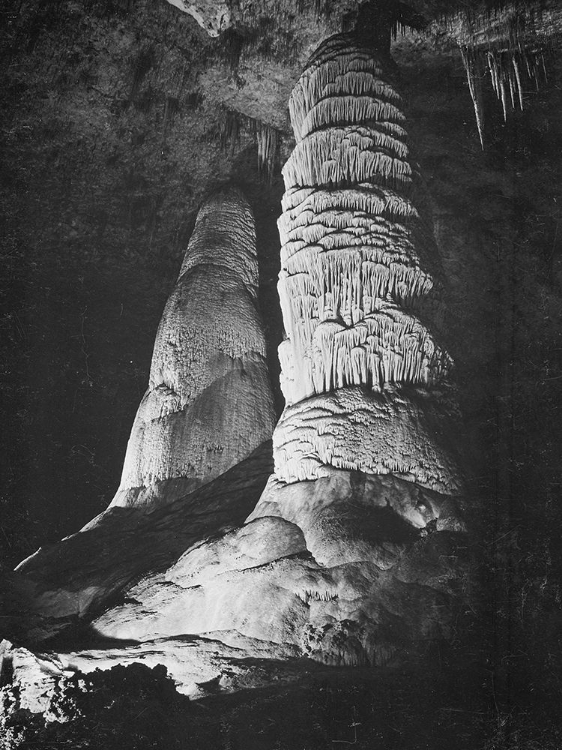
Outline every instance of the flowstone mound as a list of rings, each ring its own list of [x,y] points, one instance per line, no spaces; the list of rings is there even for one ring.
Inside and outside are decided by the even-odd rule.
[[[274,423],[273,401],[265,357],[265,342],[257,305],[258,272],[254,222],[250,207],[238,189],[227,188],[217,192],[201,207],[177,282],[164,311],[155,342],[149,387],[140,405],[129,440],[121,484],[109,508],[77,533],[54,545],[39,550],[20,564],[9,585],[22,596],[21,613],[13,613],[14,628],[28,642],[39,643],[79,622],[86,622],[108,606],[107,602],[148,572],[164,570],[189,548],[210,536],[238,526],[253,508],[272,468],[270,439]]]

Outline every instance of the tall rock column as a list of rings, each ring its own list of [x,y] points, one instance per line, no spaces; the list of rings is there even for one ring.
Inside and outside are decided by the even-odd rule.
[[[328,663],[385,663],[397,653],[424,652],[427,643],[449,637],[470,590],[465,523],[461,515],[463,486],[456,449],[456,404],[450,378],[452,362],[437,333],[443,321],[437,249],[423,210],[425,201],[420,178],[410,152],[401,100],[388,78],[389,57],[360,42],[357,35],[340,34],[325,41],[313,55],[291,94],[290,113],[297,144],[283,170],[286,188],[279,226],[282,241],[279,291],[287,339],[280,345],[281,382],[287,405],[273,435],[275,472],[247,524],[278,518],[299,528],[318,571],[313,576],[311,562],[304,563],[308,610],[297,641],[305,653]]]
[[[375,53],[351,35],[338,35],[324,42],[308,64],[292,94],[290,108],[297,144],[283,171],[286,186],[280,227],[283,245],[279,288],[287,337],[281,346],[282,384],[287,404],[273,437],[275,471],[245,525],[191,544],[172,564],[137,581],[122,600],[91,621],[91,630],[105,637],[142,643],[195,635],[254,657],[263,653],[276,658],[306,657],[332,665],[381,665],[410,662],[426,654],[431,644],[457,633],[469,582],[462,552],[469,546],[461,513],[461,482],[454,451],[454,401],[448,381],[452,361],[438,340],[436,320],[441,313],[436,272],[436,248],[422,214],[423,196],[409,151],[401,103]],[[187,336],[181,323],[167,328],[174,302],[164,316],[147,403],[163,404],[157,385],[179,391],[164,363],[176,360],[160,354],[168,335]],[[133,434],[130,466],[143,466],[144,435],[159,435],[160,423],[175,440],[176,410],[150,422],[142,409],[138,428]],[[193,241],[186,259],[185,284],[199,268],[199,245]],[[180,442],[169,457],[175,467],[186,454]],[[185,373],[186,383],[203,381],[207,363],[198,377]],[[82,664],[90,654],[72,654],[72,663]],[[206,272],[200,282],[216,286]],[[217,330],[231,330],[221,317]],[[214,344],[202,350],[208,354],[221,348]],[[138,487],[137,474],[127,486]]]
[[[290,106],[297,144],[283,171],[286,184],[280,227],[283,245],[279,288],[287,336],[280,349],[286,408],[274,432],[275,472],[245,525],[187,550],[164,575],[145,578],[129,591],[128,601],[101,615],[91,626],[106,637],[146,641],[155,636],[201,635],[256,654],[262,649],[276,658],[302,656],[333,665],[381,665],[427,653],[428,644],[450,637],[464,605],[468,579],[462,553],[468,543],[460,509],[460,480],[453,450],[454,402],[447,381],[452,361],[437,339],[434,319],[441,314],[435,271],[436,251],[431,234],[416,206],[422,201],[408,147],[400,100],[376,58],[351,35],[339,35],[324,42],[309,63],[292,94]]]
[[[176,285],[166,305],[156,337],[148,387],[139,407],[128,444],[120,486],[111,506],[142,506],[167,503],[220,475],[245,458],[263,442],[270,439],[274,424],[274,412],[266,362],[266,349],[262,326],[257,309],[258,273],[254,221],[249,205],[236,189],[217,192],[201,207]]]
[[[282,386],[287,406],[274,435],[276,478],[287,483],[325,476],[325,466],[377,474],[391,473],[444,493],[458,490],[457,470],[441,437],[443,428],[437,415],[452,361],[427,322],[436,306],[433,239],[416,207],[417,174],[409,152],[401,101],[371,50],[359,46],[349,37],[342,34],[325,42],[312,58],[293,91],[289,107],[297,145],[283,170],[286,189],[279,226],[282,242],[279,290],[287,338],[280,347]]]
[[[243,196],[235,188],[218,191],[202,206],[174,289],[166,305],[156,337],[148,389],[137,412],[127,450],[121,484],[109,508],[72,536],[41,549],[19,564],[13,585],[27,605],[28,613],[15,613],[16,627],[34,641],[44,640],[98,614],[133,582],[164,570],[188,549],[240,524],[256,503],[271,471],[271,439],[275,414],[267,369],[264,335],[257,307],[258,273],[253,213]]]

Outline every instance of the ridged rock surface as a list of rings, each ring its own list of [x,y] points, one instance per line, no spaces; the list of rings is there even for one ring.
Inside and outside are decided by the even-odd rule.
[[[439,492],[456,493],[460,488],[458,469],[451,451],[454,435],[446,409],[450,397],[444,392],[439,393],[445,404],[428,397],[427,392],[419,388],[399,389],[386,387],[382,392],[370,391],[355,386],[305,400],[286,408],[274,432],[274,451],[276,459],[276,476],[282,483],[314,479],[326,475],[331,467],[356,470],[372,474],[393,474]]]
[[[148,564],[145,574],[123,586],[124,598],[111,606],[87,612],[93,636],[134,643],[115,651],[115,660],[153,659],[155,652],[170,665],[170,649],[191,639],[205,639],[227,658],[237,648],[240,660],[264,653],[275,659],[309,659],[329,665],[383,665],[408,662],[425,653],[432,642],[450,637],[467,594],[468,572],[462,558],[468,542],[460,508],[461,481],[452,444],[454,401],[447,383],[451,360],[436,337],[431,319],[439,306],[434,272],[436,248],[416,206],[416,176],[407,145],[401,103],[371,50],[358,46],[351,35],[338,35],[322,44],[295,87],[290,108],[297,144],[283,172],[287,187],[280,224],[283,246],[279,288],[287,337],[280,350],[286,409],[274,434],[275,473],[243,526],[203,533],[165,564]],[[151,463],[141,460],[144,443],[141,435],[155,413],[167,426],[192,392],[207,396],[214,383],[208,380],[210,356],[202,367],[181,369],[166,348],[166,341],[185,335],[192,349],[201,329],[184,327],[169,303],[155,350],[151,387],[140,412],[125,475]],[[209,234],[201,213],[180,278],[180,291],[200,269],[199,247],[209,248]],[[218,339],[232,341],[226,305],[214,306],[212,345],[204,353],[219,351]],[[67,668],[81,668],[109,655],[87,648],[60,656]],[[125,482],[124,505],[152,491],[153,474]],[[209,275],[209,292],[226,273],[225,267],[208,265],[200,283]],[[252,287],[244,263],[236,268],[237,289]],[[186,454],[180,445],[169,457],[180,464]],[[159,393],[162,382],[179,397]],[[180,668],[175,677],[179,684],[189,679]],[[204,316],[204,332],[210,329],[211,314]],[[193,440],[185,418],[185,440]],[[214,357],[219,372],[225,358]],[[209,428],[216,428],[211,410]]]
[[[215,194],[200,209],[175,288],[166,305],[155,341],[148,389],[139,407],[127,449],[120,486],[111,506],[141,506],[167,503],[220,475],[246,457],[273,433],[274,415],[262,325],[256,306],[258,275],[254,222],[250,208],[238,190],[228,189]]]
[[[436,250],[412,200],[414,168],[410,165],[399,98],[387,83],[371,51],[357,46],[343,34],[324,43],[295,88],[290,106],[298,145],[284,170],[287,188],[280,224],[283,242],[280,289],[287,339],[282,345],[283,387],[288,404],[274,435],[275,474],[244,526],[189,550],[164,572],[147,576],[130,589],[126,600],[95,619],[91,624],[98,636],[148,643],[160,637],[202,636],[232,647],[242,642],[271,643],[272,653],[287,659],[299,656],[332,665],[384,665],[425,650],[429,642],[450,637],[453,612],[467,591],[467,571],[461,559],[467,536],[457,500],[461,483],[452,445],[453,429],[449,423],[454,401],[446,384],[451,361],[426,322],[437,307],[431,270]]]
[[[283,171],[286,188],[279,225],[282,243],[279,290],[287,338],[280,347],[282,385],[287,404],[275,442],[276,477],[287,482],[318,477],[318,464],[378,473],[388,471],[401,473],[436,489],[456,491],[458,483],[451,461],[425,424],[424,411],[435,412],[436,405],[422,403],[431,389],[446,383],[451,361],[427,322],[437,305],[434,240],[416,205],[419,179],[411,158],[400,97],[387,80],[382,64],[373,58],[372,51],[358,46],[346,35],[336,36],[324,43],[311,60],[293,91],[289,106],[297,144]]]

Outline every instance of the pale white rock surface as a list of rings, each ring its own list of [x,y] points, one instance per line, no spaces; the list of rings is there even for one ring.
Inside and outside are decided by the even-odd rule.
[[[243,639],[274,646],[274,652],[288,658],[303,656],[327,664],[387,664],[406,644],[421,644],[448,636],[452,618],[447,602],[457,594],[459,582],[467,573],[458,561],[457,548],[464,540],[464,526],[456,503],[448,497],[392,476],[367,475],[357,472],[331,470],[330,474],[315,481],[286,485],[273,478],[246,525],[186,551],[166,572],[146,576],[128,591],[126,600],[92,621],[92,627],[99,637],[147,642],[163,637],[202,636],[234,647]]]
[[[301,680],[304,673],[313,674],[320,671],[318,663],[286,654],[288,649],[278,649],[275,644],[255,641],[239,637],[236,646],[228,646],[221,641],[187,636],[180,638],[162,638],[138,644],[103,644],[86,650],[61,653],[35,652],[16,646],[6,640],[0,641],[0,660],[13,676],[11,684],[0,688],[0,703],[4,703],[4,711],[0,715],[0,720],[21,709],[44,714],[46,721],[61,721],[60,711],[52,711],[52,701],[58,686],[64,685],[64,680],[78,672],[85,676],[97,670],[109,670],[117,664],[124,666],[140,663],[150,669],[163,664],[179,692],[194,699],[218,692],[227,692]],[[83,683],[82,690],[88,689]]]
[[[290,107],[298,146],[283,171],[287,187],[280,226],[283,245],[279,288],[287,337],[280,350],[283,388],[288,404],[274,434],[275,474],[245,525],[187,550],[171,568],[145,577],[129,590],[126,600],[96,618],[91,625],[99,636],[149,643],[157,637],[203,636],[233,646],[241,638],[271,644],[288,659],[297,654],[328,664],[388,664],[413,643],[421,651],[428,642],[447,637],[468,589],[467,569],[462,560],[467,538],[459,498],[462,487],[449,420],[455,409],[447,383],[452,362],[434,335],[430,314],[439,291],[433,269],[436,265],[434,241],[414,202],[416,169],[410,159],[399,98],[384,78],[381,66],[346,34],[323,43],[295,88]]]
[[[150,506],[169,502],[220,475],[246,457],[272,434],[274,423],[274,411],[266,360],[266,347],[257,304],[258,272],[254,222],[250,207],[240,192],[234,189],[225,189],[212,196],[200,210],[175,287],[165,307],[155,342],[148,389],[138,409],[128,445],[120,486],[110,506]]]
[[[460,478],[450,420],[455,408],[448,381],[452,363],[435,332],[432,317],[439,295],[434,242],[417,202],[417,171],[409,152],[400,100],[373,54],[343,33],[320,45],[295,88],[290,104],[297,145],[283,172],[287,186],[279,225],[283,242],[279,288],[287,337],[280,350],[286,407],[274,435],[275,471],[259,500],[246,510],[246,523],[202,523],[174,547],[165,533],[164,551],[131,576],[118,575],[121,601],[87,606],[82,615],[92,637],[129,642],[58,654],[65,668],[87,670],[117,661],[166,664],[185,693],[197,682],[218,678],[221,654],[238,662],[260,653],[273,660],[307,659],[327,665],[384,665],[406,662],[453,633],[470,591]],[[157,341],[150,387],[133,431],[120,504],[139,505],[158,494],[157,482],[205,481],[199,473],[189,474],[184,440],[200,446],[205,430],[218,429],[216,441],[226,441],[220,408],[196,411],[201,424],[186,419],[211,393],[229,405],[227,389],[245,394],[236,358],[244,361],[244,372],[264,358],[252,328],[255,285],[243,238],[232,259],[220,222],[207,222],[203,209],[173,298],[167,307]],[[219,516],[223,502],[239,518],[241,495],[214,495],[212,482],[191,493],[194,505],[182,504],[186,526],[204,512],[206,499]],[[225,304],[203,311],[196,289],[224,286]],[[159,507],[145,518],[141,543],[149,540],[151,515],[169,530],[178,517]],[[98,577],[74,575],[74,618],[81,596]],[[211,478],[215,464],[190,458],[190,463]],[[242,334],[238,322],[229,327],[227,307],[251,327]],[[182,313],[194,298],[198,302],[189,327]],[[46,586],[37,558],[34,573],[39,591]],[[235,238],[249,234],[237,212]],[[254,413],[246,410],[247,425],[255,433]],[[111,552],[107,567],[123,571]],[[109,512],[141,512],[134,508],[112,508]],[[229,470],[241,480],[243,464]],[[177,350],[190,352],[187,366]],[[213,658],[200,644],[212,644]],[[154,459],[168,455],[169,465]],[[135,558],[140,551],[129,538]]]
[[[426,391],[414,388],[397,390],[387,388],[379,393],[354,387],[341,389],[304,400],[286,408],[274,432],[275,476],[280,481],[288,483],[316,478],[330,474],[331,467],[360,471],[369,474],[392,474],[442,493],[459,494],[462,488],[454,448],[455,438],[448,410],[449,396],[445,391],[440,394],[443,403],[429,397]]]
[[[71,631],[75,625],[88,621],[142,576],[155,571],[167,571],[185,551],[240,525],[255,506],[272,470],[271,444],[268,440],[249,457],[213,481],[170,503],[150,510],[133,507],[113,507],[101,514],[80,531],[55,544],[41,548],[20,564],[10,578],[10,596],[15,603],[10,608],[13,633],[24,633],[26,642],[42,643],[54,635]]]
[[[289,107],[297,145],[282,171],[286,187],[279,227],[282,244],[279,291],[287,339],[280,345],[281,383],[287,405],[274,434],[275,475],[282,482],[313,480],[325,474],[328,467],[396,475],[440,492],[459,493],[461,484],[456,457],[451,449],[447,389],[453,361],[438,339],[432,317],[439,295],[437,250],[430,228],[423,217],[418,170],[410,152],[401,99],[385,72],[385,63],[344,33],[326,40],[312,57],[292,92]]]
[[[10,688],[17,696],[17,708],[27,710],[33,713],[44,712],[48,707],[55,686],[64,673],[61,662],[56,656],[47,654],[35,654],[25,648],[16,646],[9,641],[5,639],[0,642],[0,674],[4,678],[1,682],[6,683],[5,677],[9,672],[12,676]],[[0,708],[4,697],[0,687]]]
[[[231,13],[229,4],[220,0],[200,0],[197,2],[189,2],[186,0],[167,0],[172,4],[184,12],[192,16],[202,29],[204,29],[210,37],[217,37],[231,25]]]

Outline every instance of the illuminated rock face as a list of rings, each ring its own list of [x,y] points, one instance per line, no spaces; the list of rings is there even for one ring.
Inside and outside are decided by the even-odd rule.
[[[244,526],[187,550],[167,571],[144,578],[128,592],[127,599],[92,622],[93,631],[105,637],[148,643],[163,637],[197,636],[240,649],[240,657],[252,655],[267,643],[272,658],[306,657],[330,665],[383,665],[406,654],[415,659],[430,641],[451,636],[450,606],[463,574],[455,548],[456,538],[464,536],[454,501],[399,478],[333,470],[316,481],[282,485],[273,479],[256,509]]]
[[[112,506],[141,506],[167,503],[220,475],[249,455],[260,444],[271,437],[274,421],[271,391],[267,371],[263,331],[256,305],[258,278],[254,223],[250,208],[238,191],[232,189],[215,194],[201,209],[175,287],[166,305],[156,338],[148,388],[139,407],[129,442],[120,486],[112,502]]]
[[[275,471],[245,523],[204,524],[181,552],[164,538],[166,560],[127,577],[126,598],[90,620],[90,633],[137,644],[110,657],[125,662],[156,654],[168,665],[170,645],[188,637],[213,643],[217,679],[233,648],[240,658],[309,659],[331,665],[380,665],[410,662],[427,652],[427,644],[450,637],[467,594],[466,531],[460,512],[461,481],[452,449],[454,400],[447,383],[451,360],[435,338],[432,317],[439,307],[433,268],[435,249],[418,211],[415,170],[410,161],[399,98],[387,82],[372,51],[358,46],[351,36],[339,35],[323,43],[295,87],[290,107],[298,145],[283,171],[287,185],[280,224],[283,246],[279,288],[287,337],[280,350],[286,407],[273,436]],[[236,459],[232,433],[242,445],[270,425],[270,397],[260,390],[266,379],[255,314],[255,259],[247,251],[250,222],[244,220],[239,197],[222,197],[201,212],[176,289],[166,309],[156,345],[150,385],[134,429],[124,473],[121,504],[144,503],[175,481],[202,482]],[[87,648],[64,657],[72,669],[101,657]],[[59,600],[53,593],[43,607],[42,614],[60,618]],[[224,409],[202,406],[211,395],[232,406]],[[96,577],[81,575],[75,585],[79,592]],[[161,509],[165,529],[169,528],[172,506]],[[190,511],[192,520],[206,504],[206,495]],[[119,569],[122,582],[130,564],[127,554]],[[242,388],[244,372],[253,372],[249,389]],[[224,454],[208,453],[212,445],[225,446]],[[175,677],[181,685],[192,666]],[[216,494],[211,483],[197,492]],[[40,567],[41,556],[26,565]]]
[[[265,643],[282,658],[305,657],[331,665],[358,664],[382,665],[423,653],[428,642],[448,638],[468,581],[460,547],[466,546],[465,528],[459,512],[460,477],[451,448],[451,400],[446,383],[451,360],[435,339],[429,321],[438,301],[431,269],[435,247],[414,205],[415,171],[409,160],[400,102],[370,51],[357,46],[349,36],[339,34],[322,45],[294,89],[290,107],[298,144],[283,171],[287,185],[280,225],[283,247],[279,288],[287,337],[281,347],[282,383],[287,405],[273,436],[275,472],[245,525],[190,549],[166,572],[146,577],[131,589],[126,601],[93,621],[93,630],[106,637],[148,642],[157,637],[200,636],[244,649]]]
[[[314,55],[294,89],[289,106],[297,144],[283,171],[286,188],[279,225],[282,243],[279,291],[287,339],[279,347],[286,407],[273,435],[275,471],[248,522],[247,528],[274,517],[303,533],[300,562],[294,554],[271,565],[271,571],[288,569],[279,602],[279,623],[289,623],[290,639],[312,658],[331,664],[381,664],[412,647],[419,654],[423,643],[449,637],[451,620],[468,591],[468,572],[461,549],[466,547],[466,530],[460,512],[462,485],[455,448],[455,402],[449,379],[452,360],[436,338],[437,322],[442,315],[436,271],[439,262],[431,230],[423,219],[423,193],[408,146],[401,103],[373,52],[343,33],[326,41]],[[291,602],[284,593],[288,587],[298,599]],[[271,572],[271,586],[281,584]]]
[[[440,492],[456,494],[461,489],[457,466],[451,455],[451,430],[444,419],[443,409],[421,389],[409,389],[405,392],[396,388],[387,388],[380,392],[366,391],[360,387],[354,386],[304,400],[286,408],[274,432],[274,448],[277,480],[286,483],[314,479],[327,475],[331,468],[358,470],[371,474],[394,474],[427,488]]]
[[[436,410],[436,404],[427,403],[427,394],[446,383],[451,361],[425,322],[435,302],[434,242],[414,203],[417,180],[416,169],[410,158],[400,98],[389,83],[371,51],[355,45],[349,37],[340,35],[327,41],[315,54],[294,89],[289,104],[297,144],[283,171],[286,188],[279,226],[282,244],[279,290],[287,338],[280,347],[282,388],[288,405],[275,435],[276,476],[285,483],[317,478],[325,465],[374,473],[394,472],[442,492],[458,490],[456,468],[427,426],[426,412]]]

